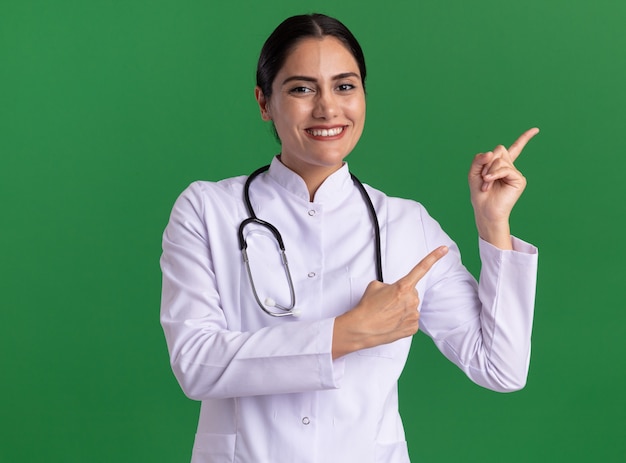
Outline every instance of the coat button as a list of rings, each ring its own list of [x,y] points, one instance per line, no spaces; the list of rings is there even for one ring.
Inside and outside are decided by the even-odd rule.
[[[309,216],[315,216],[316,214],[316,210],[309,210],[308,213]]]
[[[302,423],[305,425],[309,425],[310,423],[310,419],[308,417],[304,417],[302,420]]]
[[[307,276],[310,278],[314,278],[316,275],[316,273],[314,272],[309,272]]]

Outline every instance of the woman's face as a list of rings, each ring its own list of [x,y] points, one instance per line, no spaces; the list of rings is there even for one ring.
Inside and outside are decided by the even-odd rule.
[[[311,175],[324,178],[341,167],[344,159],[352,150],[361,136],[365,119],[365,95],[357,62],[345,46],[336,38],[328,36],[322,39],[308,38],[298,43],[288,56],[272,85],[273,92],[268,102],[257,86],[256,93],[264,120],[272,120],[281,141],[281,161],[292,170],[300,174],[305,180]]]

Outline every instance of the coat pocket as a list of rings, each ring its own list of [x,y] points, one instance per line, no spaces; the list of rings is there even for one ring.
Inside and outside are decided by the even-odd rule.
[[[407,444],[406,441],[398,441],[400,442],[388,443],[383,444],[381,443],[377,443],[375,449],[375,462],[378,463],[396,462],[401,463],[410,463]]]
[[[364,349],[357,351],[358,355],[364,356],[385,358],[389,359],[393,359],[405,353],[403,348],[398,346],[399,341],[397,341],[392,343]]]
[[[232,463],[234,459],[236,434],[197,433],[195,437],[192,456],[192,463]]]

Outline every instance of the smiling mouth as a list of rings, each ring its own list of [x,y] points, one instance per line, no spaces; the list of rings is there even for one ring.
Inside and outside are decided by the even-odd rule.
[[[306,132],[313,136],[318,137],[331,137],[339,135],[344,131],[345,127],[343,126],[341,127],[337,127],[329,129],[306,129]]]

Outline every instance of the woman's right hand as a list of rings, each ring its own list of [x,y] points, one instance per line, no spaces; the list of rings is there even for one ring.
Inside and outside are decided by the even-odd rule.
[[[332,354],[334,359],[355,351],[393,342],[399,339],[414,335],[417,331],[419,326],[419,313],[417,309],[420,301],[416,286],[421,279],[439,259],[445,255],[449,249],[445,246],[440,246],[425,257],[406,275],[391,285],[376,281],[372,281],[367,287],[359,303],[351,310],[336,318],[334,323]]]

